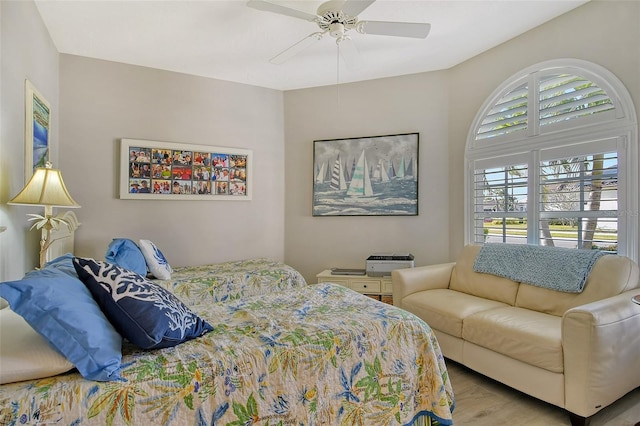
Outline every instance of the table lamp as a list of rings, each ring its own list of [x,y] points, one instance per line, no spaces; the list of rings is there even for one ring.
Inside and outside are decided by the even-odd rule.
[[[7,203],[13,205],[33,205],[44,206],[44,216],[35,214],[27,214],[27,216],[31,216],[30,221],[35,221],[30,229],[31,230],[35,228],[44,230],[41,237],[40,244],[40,268],[44,267],[47,249],[56,240],[51,240],[51,231],[58,228],[61,223],[67,224],[64,219],[53,216],[53,207],[79,208],[81,206],[73,200],[64,184],[60,170],[52,168],[52,164],[48,161],[45,167],[37,168],[27,184],[16,196]]]

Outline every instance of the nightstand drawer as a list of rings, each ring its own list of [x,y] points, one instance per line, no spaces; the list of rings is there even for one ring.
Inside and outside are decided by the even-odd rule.
[[[381,285],[380,281],[366,280],[362,280],[353,279],[351,282],[351,288],[357,292],[366,293],[380,293],[381,289]]]
[[[339,284],[346,287],[350,287],[350,282],[348,279],[344,279],[331,277],[332,278],[319,278],[317,283],[328,282]]]
[[[392,304],[392,282],[391,277],[387,276],[383,277],[370,277],[366,275],[333,275],[331,270],[325,270],[316,275],[318,283],[327,282],[332,282],[349,288],[360,293],[364,294],[387,303]]]

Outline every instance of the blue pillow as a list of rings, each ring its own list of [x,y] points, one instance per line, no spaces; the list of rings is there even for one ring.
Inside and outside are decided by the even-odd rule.
[[[23,317],[30,326],[40,334],[55,348],[71,362],[85,378],[98,381],[120,380],[122,338],[109,322],[87,289],[79,279],[53,267],[45,267],[44,269],[30,272],[21,280],[0,283],[0,296],[8,301],[12,310]]]
[[[141,251],[134,241],[124,238],[115,238],[109,245],[105,257],[106,261],[117,265],[129,270],[133,271],[142,276],[146,276],[147,270],[147,266],[145,258]]]
[[[117,265],[90,259],[76,257],[73,261],[78,275],[87,287],[109,320],[120,333],[133,344],[143,349],[152,349],[170,347],[205,334],[213,328],[181,302],[175,295],[142,276]]]
[[[45,264],[45,269],[50,268],[48,269],[54,268],[66,273],[71,276],[77,278],[77,273],[73,265],[73,256],[70,252],[54,259],[50,261]]]
[[[152,241],[143,239],[139,241],[139,247],[145,258],[148,269],[154,277],[163,280],[169,280],[171,277],[172,269],[163,253],[162,253]]]

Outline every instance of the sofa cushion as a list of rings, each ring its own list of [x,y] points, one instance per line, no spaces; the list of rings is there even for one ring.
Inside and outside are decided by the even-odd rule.
[[[515,307],[504,307],[495,309],[484,310],[468,316],[464,319],[462,337],[467,341],[529,364],[539,367],[552,372],[560,373],[564,371],[561,329],[561,317]]]
[[[457,260],[452,274],[449,288],[458,291],[483,298],[505,303],[511,305],[515,304],[518,287],[518,283],[508,279],[489,274],[479,273],[474,271],[473,266],[477,255],[481,247],[480,245],[467,245],[463,249]]]
[[[414,313],[430,325],[432,328],[461,339],[462,335],[463,320],[470,315],[486,310],[509,306],[503,303],[481,298],[464,293],[448,289],[433,289],[433,290],[418,292],[405,297],[403,300],[403,308]]]
[[[639,286],[638,277],[638,267],[633,261],[626,257],[615,255],[607,255],[599,258],[594,265],[581,293],[569,293],[557,291],[525,284],[521,284],[516,300],[516,306],[558,316],[562,316],[566,311],[574,307],[589,303],[619,294],[625,291]]]

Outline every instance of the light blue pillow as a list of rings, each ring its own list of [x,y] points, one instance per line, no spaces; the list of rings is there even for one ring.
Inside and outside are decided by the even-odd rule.
[[[120,380],[122,338],[109,322],[87,289],[79,279],[53,267],[30,272],[21,280],[0,283],[0,296],[8,301],[12,310],[24,318],[30,326],[45,338],[48,342],[71,362],[85,378],[98,381]]]
[[[133,271],[142,276],[146,276],[147,272],[147,266],[145,258],[140,249],[133,240],[122,238],[115,238],[109,245],[105,256],[105,260],[110,263],[115,264],[129,270]]]
[[[163,253],[162,253],[152,241],[148,240],[139,240],[139,247],[145,258],[148,269],[154,277],[163,280],[169,280],[171,277],[172,269]]]
[[[110,263],[75,257],[73,261],[79,277],[89,290],[109,320],[122,335],[133,344],[143,349],[152,349],[170,347],[195,338],[213,330],[212,326],[187,307],[172,293],[140,275]]]
[[[73,256],[70,252],[54,259],[50,261],[45,264],[45,269],[50,268],[54,268],[66,273],[71,276],[78,278],[77,273],[73,265]]]

